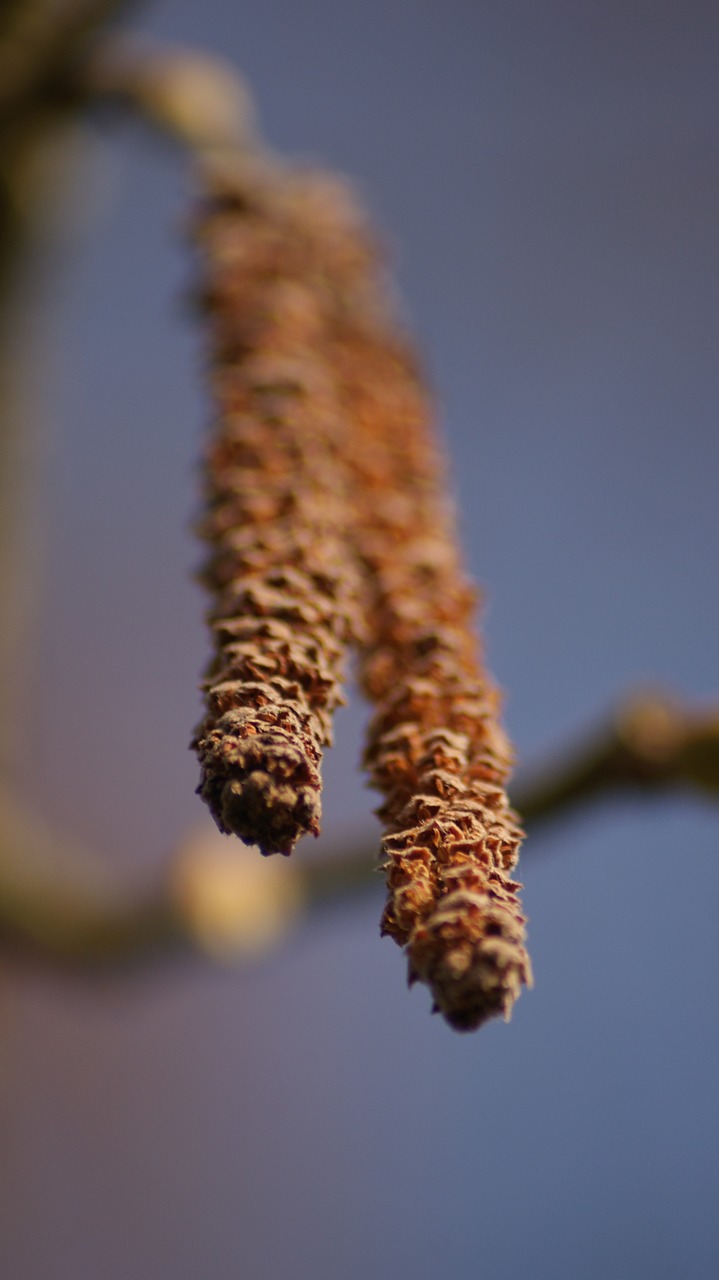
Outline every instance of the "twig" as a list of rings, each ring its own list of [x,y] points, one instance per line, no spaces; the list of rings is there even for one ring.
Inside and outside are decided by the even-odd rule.
[[[91,967],[192,950],[213,955],[256,952],[284,935],[302,910],[347,900],[365,888],[380,887],[375,853],[367,848],[289,865],[218,849],[217,840],[194,842],[177,858],[161,885],[133,893],[98,876],[95,863],[86,863],[0,796],[0,944],[51,962]],[[0,11],[0,308],[13,306],[14,267],[32,232],[38,199],[26,182],[37,151],[67,115],[99,102],[136,114],[205,162],[232,164],[256,151],[251,107],[239,77],[218,60],[182,50],[147,55],[96,40],[132,0],[87,0],[74,6],[59,26],[52,0],[6,0]],[[719,708],[690,712],[661,694],[628,698],[604,727],[552,765],[525,775],[512,792],[512,803],[530,828],[613,792],[655,793],[682,785],[719,798]]]
[[[6,0],[0,15],[0,124],[16,127],[19,116],[55,94],[90,50],[94,42],[136,5],[137,0],[78,0],[72,5],[59,6],[52,0]]]
[[[533,829],[542,821],[564,817],[570,810],[614,793],[654,793],[684,787],[719,799],[719,706],[695,711],[662,693],[643,693],[626,697],[606,724],[590,734],[571,751],[561,752],[554,764],[542,766],[520,778],[512,794],[512,802],[526,824]]]
[[[180,942],[181,934],[176,910],[167,894],[160,889],[134,894],[114,882],[99,862],[52,835],[35,817],[28,814],[6,793],[0,794],[0,941],[5,950],[60,964],[104,965],[130,958],[142,958],[154,950],[166,951]]]
[[[259,153],[254,110],[250,93],[236,70],[220,58],[191,49],[174,47],[152,50],[126,40],[115,40],[104,45],[85,63],[77,79],[77,90],[89,105],[137,117],[159,135],[179,145],[195,157],[221,156],[241,158],[249,152]]]
[[[131,0],[78,0],[60,5],[53,0],[0,0],[0,610],[2,614],[0,641],[0,767],[8,763],[15,744],[13,727],[22,681],[17,679],[33,598],[33,553],[29,507],[36,487],[38,440],[34,396],[37,386],[36,351],[37,287],[46,270],[56,224],[62,221],[64,186],[75,161],[75,148],[67,145],[67,127],[85,100],[71,89],[75,70],[104,36],[105,28],[130,7]]]
[[[156,884],[132,889],[109,874],[99,858],[58,837],[7,795],[0,791],[0,951],[62,970],[102,971],[192,955],[233,962],[257,958],[289,936],[295,924],[308,913],[354,899],[360,890],[382,887],[368,846],[300,864],[278,859],[263,860],[255,849],[244,849],[209,827],[185,841]]]
[[[0,946],[55,965],[94,969],[190,953],[225,959],[248,959],[283,941],[303,914],[357,900],[358,894],[383,887],[377,872],[377,853],[370,840],[311,860],[264,860],[253,850],[245,851],[212,831],[191,839],[175,857],[160,885],[132,893],[108,878],[97,859],[83,858],[0,794]],[[511,798],[532,832],[543,821],[559,818],[601,797],[620,792],[657,793],[682,785],[719,799],[719,710],[692,711],[658,693],[628,697],[601,732],[588,735],[587,743],[516,787]]]

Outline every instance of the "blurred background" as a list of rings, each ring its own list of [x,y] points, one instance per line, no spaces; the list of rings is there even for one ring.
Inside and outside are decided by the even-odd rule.
[[[718,1273],[719,1025],[716,1002],[719,811],[693,798],[670,796],[590,808],[528,840],[521,868],[537,986],[519,1000],[513,1020],[461,1038],[431,1014],[425,989],[406,990],[402,955],[378,934],[380,891],[311,919],[277,952],[251,968],[162,963],[128,974],[83,980],[12,963],[0,981],[0,1267],[9,1280],[121,1280],[149,1276],[314,1280],[466,1278],[713,1280]],[[315,159],[354,178],[383,230],[442,408],[468,562],[486,592],[485,627],[491,666],[506,694],[506,720],[521,762],[541,758],[635,686],[659,685],[699,702],[719,688],[718,479],[719,8],[708,0],[483,3],[479,0],[300,0],[169,0],[137,8],[135,28],[154,41],[191,44],[233,60],[253,87],[265,135],[279,151]],[[72,233],[46,309],[42,382],[50,442],[42,462],[41,607],[29,654],[32,686],[16,773],[45,819],[129,875],[153,879],[186,833],[206,823],[187,742],[200,710],[197,682],[206,657],[202,595],[192,581],[197,445],[207,419],[198,328],[185,299],[193,274],[184,235],[189,184],[182,155],[132,125],[87,133]],[[325,765],[325,851],[377,837],[358,762],[365,713],[354,697]]]

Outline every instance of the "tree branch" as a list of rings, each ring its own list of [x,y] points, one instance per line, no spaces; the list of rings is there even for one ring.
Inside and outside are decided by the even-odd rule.
[[[693,711],[666,695],[657,692],[631,695],[624,700],[605,724],[589,734],[572,749],[560,753],[553,764],[540,766],[520,777],[512,794],[512,801],[524,822],[532,829],[540,822],[563,817],[575,808],[616,793],[654,794],[676,788],[686,788],[719,799],[719,706]]]
[[[0,943],[5,951],[62,965],[81,964],[86,967],[143,958],[156,949],[165,952],[178,944],[181,934],[177,914],[167,894],[159,889],[134,894],[116,883],[98,861],[50,833],[36,818],[23,811],[7,792],[0,795]]]
[[[60,82],[67,80],[98,38],[137,4],[137,0],[78,0],[72,5],[59,6],[54,0],[6,0],[0,12],[0,126],[15,127],[20,115],[56,93]]]
[[[0,947],[53,964],[90,970],[184,954],[204,955],[214,959],[252,959],[283,940],[306,913],[356,900],[360,893],[382,888],[371,840],[325,856],[304,860],[265,859],[210,830],[190,839],[172,861],[161,883],[132,893],[109,878],[98,862],[63,844],[0,794]],[[679,785],[719,800],[719,708],[691,711],[661,694],[640,694],[624,700],[610,721],[573,751],[519,783],[512,798],[530,830],[612,793],[657,794]]]
[[[174,47],[151,50],[129,41],[117,40],[101,47],[85,64],[76,86],[90,106],[99,106],[135,116],[157,133],[203,159],[210,155],[247,156],[248,152],[259,153],[261,148],[256,131],[254,107],[250,93],[236,70],[221,59],[192,49]]]
[[[361,849],[293,864],[246,855],[214,837],[197,838],[178,854],[161,884],[133,892],[101,875],[94,860],[82,859],[0,794],[0,946],[50,962],[93,968],[190,950],[211,955],[254,954],[281,938],[303,911],[349,899],[363,889],[381,886],[370,841]],[[256,143],[251,104],[239,77],[219,60],[181,49],[148,54],[102,40],[108,25],[130,7],[133,0],[78,0],[60,22],[54,0],[0,0],[0,327],[15,308],[16,263],[30,250],[43,192],[34,185],[33,165],[48,136],[74,112],[101,103],[136,115],[189,150],[201,162],[272,164],[271,155]],[[658,693],[628,697],[608,722],[554,762],[521,776],[511,799],[529,829],[613,793],[654,793],[683,786],[719,799],[719,707],[695,712]],[[4,377],[6,453],[18,413],[8,378]],[[15,487],[11,448],[6,473],[8,496]]]
[[[36,391],[37,387],[37,286],[47,267],[57,222],[63,222],[65,187],[70,185],[76,153],[67,129],[86,100],[75,86],[81,79],[80,68],[106,37],[106,28],[131,7],[133,0],[76,0],[58,4],[56,0],[0,0],[0,603],[3,620],[0,629],[0,767],[8,763],[14,746],[13,725],[22,681],[18,678],[28,618],[33,601],[34,562],[29,509],[36,485],[38,443]]]

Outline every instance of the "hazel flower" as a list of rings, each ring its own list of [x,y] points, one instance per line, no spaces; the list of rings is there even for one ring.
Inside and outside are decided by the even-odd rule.
[[[210,329],[210,379],[217,415],[205,458],[205,512],[200,531],[210,547],[202,578],[214,596],[210,616],[216,647],[205,681],[206,714],[192,741],[201,762],[200,792],[222,832],[233,832],[265,853],[289,853],[303,833],[319,833],[322,747],[331,741],[331,713],[342,699],[340,682],[346,645],[355,630],[354,574],[344,538],[343,418],[332,379],[315,349],[324,324],[316,290],[308,276],[304,255],[282,201],[260,187],[219,192],[205,200],[196,231],[204,268],[203,298]]]
[[[218,647],[207,678],[207,715],[194,740],[202,763],[201,791],[223,832],[230,830],[270,851],[288,852],[303,831],[317,832],[319,817],[319,752],[330,739],[329,714],[339,700],[338,676],[347,642],[358,648],[360,683],[374,707],[365,759],[373,783],[382,793],[383,863],[389,893],[381,928],[407,951],[410,981],[424,980],[449,1024],[466,1031],[500,1012],[507,1017],[522,985],[532,981],[516,880],[511,877],[522,835],[504,790],[512,754],[499,722],[499,697],[484,668],[473,624],[477,593],[464,574],[430,399],[388,302],[378,253],[353,198],[342,184],[311,174],[280,180],[269,196],[211,202],[199,225],[207,263],[213,380],[220,418],[206,466],[208,512],[203,529],[212,549],[204,575],[216,598],[212,613]]]

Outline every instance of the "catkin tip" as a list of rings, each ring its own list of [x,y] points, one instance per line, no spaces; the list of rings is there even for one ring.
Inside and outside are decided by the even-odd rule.
[[[415,928],[408,945],[410,971],[430,987],[436,1008],[456,1031],[473,1031],[493,1017],[502,1016],[507,1022],[523,985],[531,986],[532,980],[530,961],[523,946],[523,918],[509,906],[499,909],[485,895],[473,895],[469,898],[453,895],[445,900],[428,920]]]

